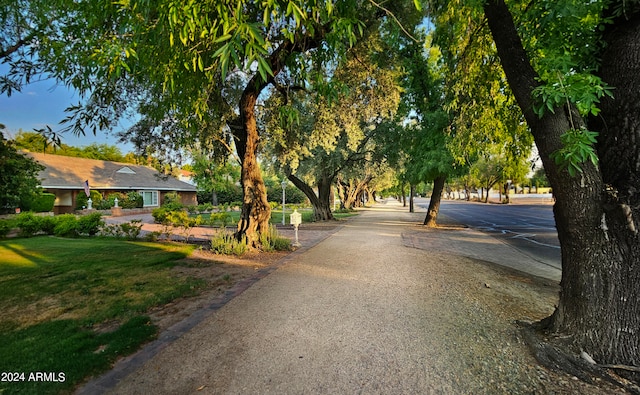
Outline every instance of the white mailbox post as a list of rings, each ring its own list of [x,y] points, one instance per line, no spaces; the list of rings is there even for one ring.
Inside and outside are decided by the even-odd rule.
[[[302,215],[296,211],[298,210],[296,208],[293,213],[290,216],[290,224],[294,226],[295,234],[295,241],[293,244],[294,247],[298,247],[302,245],[298,242],[298,228],[299,226],[302,222]]]

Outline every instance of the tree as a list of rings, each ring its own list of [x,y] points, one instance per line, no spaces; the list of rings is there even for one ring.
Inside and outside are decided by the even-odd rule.
[[[531,130],[556,199],[554,211],[562,252],[562,277],[559,303],[552,316],[541,323],[542,328],[556,335],[557,342],[575,353],[586,352],[600,363],[636,366],[640,364],[640,262],[640,244],[636,220],[640,214],[640,205],[637,184],[640,174],[640,160],[637,154],[640,130],[639,93],[634,87],[640,84],[637,59],[640,54],[640,2],[634,1],[537,3],[523,14],[519,8],[510,9],[503,0],[488,0],[483,7],[506,77]],[[607,97],[607,84],[616,88],[614,97]],[[568,368],[569,363],[556,360],[556,364]],[[520,33],[514,22],[514,16],[519,17]],[[597,140],[597,152],[592,148]],[[619,373],[630,374],[622,368]]]
[[[211,201],[213,205],[218,205],[218,192],[229,189],[239,178],[239,173],[238,165],[226,160],[220,160],[220,158],[208,156],[205,152],[195,152],[193,155],[192,169],[194,173],[194,179],[199,191],[205,192],[211,194]]]
[[[20,131],[15,136],[13,140],[17,148],[27,150],[33,152],[38,152],[40,151],[51,154],[66,156],[86,158],[100,160],[121,162],[126,163],[139,163],[132,154],[123,155],[120,149],[116,146],[104,144],[93,143],[87,146],[81,147],[70,146],[61,142],[59,140],[53,145],[47,142],[48,138],[37,132],[28,132]]]
[[[267,104],[271,111],[266,115],[267,135],[271,143],[271,151],[290,181],[308,197],[313,206],[315,219],[319,221],[332,219],[330,202],[331,188],[339,174],[359,161],[367,160],[367,154],[376,149],[375,141],[380,123],[394,114],[398,104],[400,91],[397,83],[398,73],[392,61],[380,66],[375,58],[381,52],[388,52],[389,48],[382,46],[379,32],[372,29],[364,40],[350,50],[344,62],[333,69],[326,80],[338,88],[328,97],[304,91],[286,92],[284,96],[275,97]],[[313,188],[314,183],[317,190],[317,195]]]
[[[14,208],[18,208],[32,201],[35,196],[40,192],[40,181],[37,174],[45,168],[32,159],[18,152],[12,141],[7,141],[0,132],[0,211],[4,213],[13,211]]]
[[[444,78],[441,53],[437,48],[429,45],[431,37],[426,36],[423,42],[407,44],[404,57],[408,71],[405,83],[405,93],[403,97],[405,112],[405,119],[400,127],[402,145],[405,151],[406,158],[404,166],[406,174],[405,178],[409,180],[411,186],[410,201],[410,211],[413,212],[414,186],[424,181],[433,181],[433,187],[427,212],[423,224],[430,227],[436,227],[442,193],[447,178],[456,173],[457,164],[448,146],[450,137],[446,134],[449,124],[449,115],[445,109]]]

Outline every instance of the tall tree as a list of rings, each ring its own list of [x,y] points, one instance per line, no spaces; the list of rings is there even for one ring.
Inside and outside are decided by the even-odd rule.
[[[267,117],[267,135],[271,142],[271,151],[290,180],[307,195],[313,206],[316,220],[332,219],[330,203],[331,188],[340,172],[366,158],[368,150],[375,149],[374,138],[378,134],[375,130],[382,121],[393,116],[399,101],[400,91],[397,81],[399,73],[392,61],[381,65],[374,60],[378,53],[389,52],[389,47],[382,47],[379,31],[372,30],[363,41],[350,50],[344,63],[334,68],[327,79],[336,89],[329,97],[307,92],[284,92],[284,96],[275,97],[269,106],[272,110]],[[304,180],[309,180],[315,184],[317,195],[312,186]]]
[[[509,83],[530,127],[556,198],[554,213],[562,250],[562,275],[560,299],[554,314],[542,323],[545,329],[557,335],[555,339],[574,353],[587,352],[599,363],[638,366],[640,361],[640,244],[637,228],[640,209],[637,181],[640,174],[639,136],[640,132],[639,91],[635,87],[640,85],[639,63],[640,53],[640,5],[639,1],[545,2],[533,3],[531,8],[510,7],[502,0],[487,0],[482,6]],[[615,97],[607,98],[598,109],[598,102],[606,92],[606,84],[615,87]],[[597,151],[592,147],[596,140],[597,131]],[[622,368],[619,373],[630,374]],[[514,17],[519,18],[517,29]]]
[[[45,168],[31,158],[24,155],[17,150],[13,142],[5,139],[3,134],[0,132],[0,212],[4,213],[20,207],[29,202],[39,193],[40,184],[38,173]]]
[[[403,102],[406,114],[400,129],[407,159],[404,164],[406,175],[412,186],[422,182],[434,182],[427,212],[423,224],[432,227],[437,226],[437,219],[443,190],[448,177],[455,174],[456,168],[460,168],[450,151],[448,131],[449,123],[449,115],[445,109],[444,78],[442,59],[441,54],[437,47],[430,45],[431,37],[422,35],[421,42],[408,43],[403,51],[407,72]],[[412,191],[410,205],[413,209],[413,191]]]

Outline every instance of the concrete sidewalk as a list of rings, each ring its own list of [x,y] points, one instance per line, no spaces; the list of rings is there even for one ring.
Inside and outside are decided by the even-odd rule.
[[[440,311],[444,303],[457,303],[447,290],[439,267],[444,267],[451,256],[461,255],[489,261],[516,261],[522,270],[533,264],[511,247],[479,232],[466,229],[427,232],[418,227],[425,213],[409,213],[394,200],[365,210],[319,244],[289,256],[284,264],[223,306],[217,306],[202,312],[198,324],[174,338],[170,338],[120,362],[112,372],[91,382],[78,392],[82,394],[112,393],[123,394],[223,394],[387,393],[461,393],[473,388],[474,377],[464,377],[464,363],[450,356],[461,352],[447,340],[449,328],[455,328],[456,317]]]

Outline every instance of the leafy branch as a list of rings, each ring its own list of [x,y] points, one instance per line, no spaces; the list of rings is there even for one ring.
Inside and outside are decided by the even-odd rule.
[[[581,164],[589,160],[597,167],[598,162],[598,158],[595,152],[594,147],[598,133],[583,129],[572,129],[568,131],[560,137],[564,147],[556,151],[551,156],[557,164],[567,168],[569,173],[572,177],[582,172]]]
[[[598,77],[587,71],[578,73],[576,66],[569,55],[561,55],[544,63],[555,72],[548,72],[542,79],[544,83],[533,90],[533,96],[537,100],[533,110],[541,118],[547,110],[554,113],[556,108],[565,107],[569,109],[573,106],[582,117],[597,116],[600,112],[598,105],[604,96],[613,97],[612,88]],[[572,176],[582,172],[581,164],[590,160],[596,167],[599,160],[594,147],[597,142],[598,133],[576,125],[571,110],[568,111],[571,128],[560,137],[564,147],[552,153],[552,158],[558,164],[567,168],[568,172]]]

